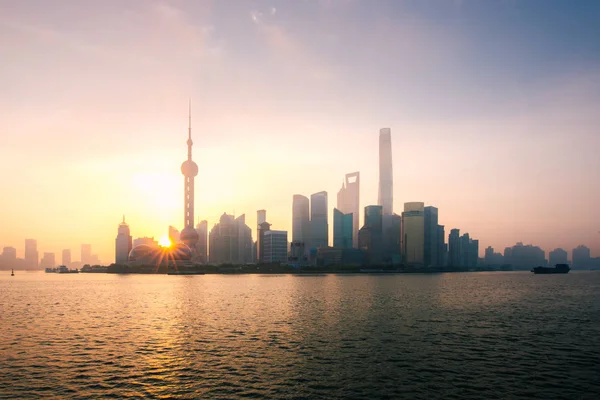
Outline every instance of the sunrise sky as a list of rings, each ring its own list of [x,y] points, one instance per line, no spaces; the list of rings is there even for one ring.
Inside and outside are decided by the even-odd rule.
[[[330,218],[345,173],[361,171],[361,207],[377,202],[378,130],[391,126],[394,164],[394,211],[401,212],[405,201],[423,201],[440,209],[440,223],[480,239],[480,253],[488,244],[500,251],[520,240],[549,250],[585,244],[600,257],[600,1],[300,0],[239,1],[163,0],[0,0],[0,169],[2,173],[0,204],[0,246],[14,246],[22,258],[25,237],[38,239],[39,253],[70,248],[78,261],[80,243],[90,243],[105,264],[114,261],[114,239],[123,213],[134,236],[164,236],[169,225],[183,226],[183,178],[179,169],[186,156],[187,103],[192,98],[194,155],[200,171],[196,179],[196,215],[213,225],[222,213],[246,214],[249,227],[256,228],[256,210],[264,208],[274,229],[291,230],[292,195],[329,191]]]

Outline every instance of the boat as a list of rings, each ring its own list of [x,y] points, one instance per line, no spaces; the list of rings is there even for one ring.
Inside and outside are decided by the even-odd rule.
[[[540,266],[536,267],[531,270],[534,274],[565,274],[569,272],[570,268],[568,264],[556,264],[556,266],[554,267],[544,267]]]
[[[14,276],[14,269],[12,269],[11,272],[11,276]]]
[[[79,270],[77,269],[71,270],[65,266],[63,265],[58,268],[57,273],[61,274],[66,273],[79,273]]]
[[[56,273],[57,271],[57,269],[55,268],[45,268],[45,272],[48,273]]]

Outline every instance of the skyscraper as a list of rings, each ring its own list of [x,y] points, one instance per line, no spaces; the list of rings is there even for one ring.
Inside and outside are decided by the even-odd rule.
[[[439,249],[438,240],[438,208],[431,206],[424,207],[424,264],[426,267],[439,266],[438,253]]]
[[[401,264],[401,231],[402,217],[394,213],[390,215],[382,215],[382,262],[385,264]]]
[[[92,262],[92,253],[91,244],[82,244],[81,247],[81,263],[84,264],[91,264]]]
[[[309,203],[309,199],[302,195],[297,194],[293,196],[292,215],[292,242],[297,243],[303,243],[306,245],[310,238],[310,224]]]
[[[379,145],[379,183],[378,204],[383,207],[383,215],[389,215],[393,214],[393,173],[392,160],[391,137],[391,128],[380,128]]]
[[[353,247],[358,248],[358,243],[359,217],[360,211],[359,207],[360,197],[360,172],[354,172],[345,175],[345,180],[337,195],[337,206],[338,210],[345,214],[352,214],[353,226]]]
[[[207,263],[208,259],[208,222],[205,220],[199,222],[196,226],[196,230],[198,234],[198,241],[196,245],[196,249],[198,257],[198,261],[203,264]]]
[[[404,211],[402,214],[403,252],[404,261],[409,264],[424,264],[424,254],[425,246],[424,242],[425,236],[424,203],[420,202],[409,202],[404,204]]]
[[[287,235],[287,231],[269,230],[264,232],[262,245],[263,247],[263,257],[262,262],[267,263],[286,263],[287,261],[288,246]]]
[[[38,268],[38,263],[39,257],[37,247],[37,241],[33,239],[25,239],[25,252],[24,257],[26,264],[26,268]]]
[[[365,215],[364,218],[364,225],[359,231],[359,249],[363,251],[365,256],[365,263],[368,265],[377,265],[381,263],[382,259],[382,250],[383,246],[382,239],[382,206],[378,205],[371,205],[364,208]]]
[[[62,250],[62,263],[61,265],[68,267],[70,266],[72,261],[71,256],[71,250],[69,249],[66,249]]]
[[[461,252],[460,229],[451,229],[448,240],[448,266],[452,268],[460,267],[461,259]]]
[[[345,214],[336,208],[334,208],[333,213],[333,246],[337,248],[353,248],[353,236],[354,232],[353,223],[353,214],[351,213]]]
[[[180,235],[180,240],[188,246],[192,251],[192,259],[197,258],[196,249],[196,244],[198,240],[198,234],[194,228],[194,179],[198,172],[198,166],[192,159],[192,148],[193,144],[191,136],[191,100],[189,105],[188,126],[188,138],[187,142],[188,152],[188,159],[181,164],[181,171],[184,176],[184,227]]]
[[[210,260],[211,264],[245,264],[252,262],[252,242],[251,229],[245,223],[245,215],[236,218],[232,215],[224,213],[220,218],[219,222],[211,229],[209,237],[210,247]]]
[[[322,191],[311,195],[311,249],[317,249],[320,247],[328,246],[328,200],[326,191]]]
[[[45,252],[41,261],[40,262],[40,267],[43,268],[52,268],[56,267],[55,257],[55,253]]]
[[[130,233],[129,225],[125,221],[124,215],[122,221],[118,227],[118,232],[117,236],[115,240],[115,264],[127,264],[129,254],[132,249],[132,237]]]
[[[557,264],[567,264],[568,262],[568,254],[566,250],[559,248],[558,248],[551,251],[549,253],[549,264],[550,266],[554,266]]]

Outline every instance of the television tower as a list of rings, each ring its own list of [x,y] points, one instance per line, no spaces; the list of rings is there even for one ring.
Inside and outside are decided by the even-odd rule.
[[[192,250],[193,258],[196,256],[196,244],[199,238],[197,231],[194,228],[194,178],[198,173],[198,166],[192,159],[192,146],[193,144],[191,136],[191,99],[189,105],[188,128],[188,138],[187,142],[188,150],[188,159],[182,163],[181,168],[182,173],[184,176],[184,227],[180,235],[180,240]]]

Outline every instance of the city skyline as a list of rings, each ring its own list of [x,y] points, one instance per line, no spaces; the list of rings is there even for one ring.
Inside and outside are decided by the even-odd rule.
[[[269,4],[259,1],[250,8],[231,11],[216,3],[211,8],[184,2],[104,2],[102,7],[91,4],[49,10],[47,4],[25,1],[0,4],[0,30],[11,65],[0,66],[0,79],[6,91],[1,101],[0,131],[9,133],[0,151],[0,168],[10,172],[3,181],[10,194],[2,199],[0,246],[13,246],[22,258],[24,238],[36,238],[39,254],[79,248],[81,243],[91,243],[102,261],[114,256],[114,234],[121,215],[125,213],[134,237],[163,237],[170,224],[181,230],[181,133],[185,128],[184,104],[191,96],[197,104],[197,159],[200,169],[195,214],[212,226],[223,212],[248,215],[247,224],[254,228],[254,211],[267,208],[270,223],[291,234],[291,196],[328,191],[329,243],[332,239],[332,204],[341,177],[351,171],[361,171],[360,210],[377,203],[377,129],[391,126],[394,181],[394,210],[402,210],[404,203],[417,201],[436,206],[447,233],[455,227],[480,239],[480,256],[487,245],[499,250],[518,242],[531,243],[549,251],[555,248],[571,249],[583,243],[597,256],[600,252],[597,172],[600,168],[597,104],[600,85],[598,44],[583,37],[599,10],[588,1],[564,10],[559,1],[550,6],[534,2],[460,3],[379,2],[377,9],[352,1],[307,2]],[[574,15],[580,20],[566,41],[564,19]],[[473,22],[490,20],[492,14],[499,18],[485,30]],[[378,46],[368,50],[359,46],[361,35]],[[107,24],[114,29],[115,36],[97,37]],[[451,17],[440,22],[435,15],[443,8]],[[151,42],[156,25],[165,39]],[[379,64],[380,54],[389,54],[389,63]],[[495,54],[483,49],[491,38]],[[244,34],[247,50],[235,43]],[[306,25],[320,17],[312,33]],[[391,42],[387,37],[411,37]],[[445,63],[436,63],[439,51]],[[233,28],[227,18],[240,23]],[[182,60],[163,64],[162,59]],[[268,56],[272,65],[260,60]]]

